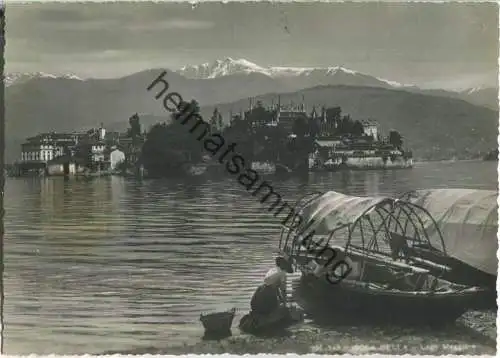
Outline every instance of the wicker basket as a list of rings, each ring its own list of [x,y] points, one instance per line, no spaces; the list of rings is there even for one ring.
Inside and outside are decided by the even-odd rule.
[[[208,314],[201,314],[200,319],[205,329],[206,334],[210,333],[212,334],[217,333],[221,333],[230,332],[232,324],[235,314],[236,309],[234,308],[228,311]]]

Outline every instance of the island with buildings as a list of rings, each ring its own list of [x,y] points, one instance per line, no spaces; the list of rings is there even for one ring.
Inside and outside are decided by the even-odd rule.
[[[383,136],[376,121],[372,119],[354,120],[348,115],[343,114],[340,107],[314,107],[307,111],[304,104],[283,105],[279,102],[266,107],[259,100],[254,104],[252,99],[247,110],[229,114],[228,120],[224,121],[217,108],[206,122],[211,131],[216,131],[229,140],[238,143],[239,152],[251,161],[253,170],[264,173],[286,172],[329,171],[351,169],[411,168],[413,164],[412,152],[404,148],[401,134],[394,130]],[[129,119],[129,129],[125,132],[107,131],[104,126],[80,132],[64,133],[49,132],[30,137],[22,144],[20,161],[11,166],[10,174],[16,176],[34,175],[63,176],[143,175],[158,177],[189,174],[194,175],[217,171],[217,166],[203,150],[203,146],[192,137],[185,128],[170,121],[155,124],[147,131],[142,131],[139,114],[134,114]]]
[[[346,169],[412,168],[413,164],[412,152],[403,146],[403,138],[399,132],[391,130],[386,137],[380,133],[378,122],[372,119],[354,120],[348,115],[344,115],[340,107],[312,107],[308,112],[303,104],[282,105],[278,97],[278,104],[265,107],[260,101],[254,106],[251,101],[249,110],[237,115],[231,115],[231,121],[224,133],[238,131],[245,135],[247,145],[251,148],[250,153],[256,168],[281,169],[288,171],[302,170],[315,171],[328,171]]]
[[[140,151],[146,134],[133,132],[139,125],[139,115],[134,115],[129,120],[131,128],[125,133],[106,131],[103,125],[86,131],[66,133],[48,132],[27,138],[21,146],[21,159],[9,167],[8,172],[9,176],[82,176],[86,177],[110,175],[110,174],[133,175],[135,170],[140,170],[136,165],[139,161]]]

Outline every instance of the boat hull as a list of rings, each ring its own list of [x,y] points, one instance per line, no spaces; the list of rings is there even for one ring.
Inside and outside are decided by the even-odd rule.
[[[460,261],[452,258],[451,258],[446,262],[442,262],[448,265],[452,269],[448,272],[444,273],[443,279],[456,283],[466,285],[476,285],[485,288],[485,292],[474,300],[473,308],[482,309],[492,309],[497,307],[496,281],[497,277],[478,270]]]
[[[444,324],[452,322],[466,312],[477,294],[472,292],[434,295],[404,293],[406,294],[396,294],[390,291],[384,292],[370,292],[370,290],[356,289],[340,283],[335,285],[327,282],[325,278],[318,278],[312,275],[304,274],[297,283],[294,292],[296,302],[312,317],[337,321],[358,321],[406,324]]]
[[[431,274],[438,275],[444,280],[458,284],[469,286],[477,286],[485,288],[485,292],[478,296],[473,304],[474,308],[482,309],[485,308],[497,308],[496,299],[496,275],[491,275],[475,268],[457,259],[423,249],[413,249],[413,253],[418,257],[425,259],[450,268],[451,269],[443,272],[438,270],[430,270]]]

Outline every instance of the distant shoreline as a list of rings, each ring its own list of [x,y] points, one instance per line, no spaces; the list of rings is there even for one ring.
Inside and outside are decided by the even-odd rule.
[[[416,158],[414,158],[414,164],[428,163],[441,162],[492,162],[496,160],[484,160],[483,158],[479,157],[478,158],[460,159],[452,159],[454,158],[446,159],[428,159],[424,160]],[[18,163],[10,163],[5,165],[6,168],[16,165]],[[365,170],[369,170],[371,171],[373,169],[355,169],[360,171]],[[390,170],[393,168],[389,168],[385,170]],[[380,170],[384,170],[382,167]]]

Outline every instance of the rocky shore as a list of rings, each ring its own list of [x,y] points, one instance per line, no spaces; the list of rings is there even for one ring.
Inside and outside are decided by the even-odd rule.
[[[309,353],[322,354],[419,354],[442,355],[448,354],[477,355],[496,355],[496,312],[469,312],[454,324],[439,329],[435,328],[367,327],[338,326],[332,328],[318,327],[307,321],[302,324],[290,328],[287,334],[277,337],[257,337],[245,335],[237,335],[218,341],[201,341],[197,343],[177,346],[166,346],[154,348],[144,348],[123,352],[107,352],[106,354],[118,353],[123,354],[247,354],[269,353],[282,354],[290,353],[305,354]],[[232,329],[235,334],[238,329]]]
[[[465,314],[460,318],[458,322],[469,328],[475,332],[479,335],[483,336],[496,342],[497,338],[497,328],[496,321],[497,315],[492,311],[470,311]]]

